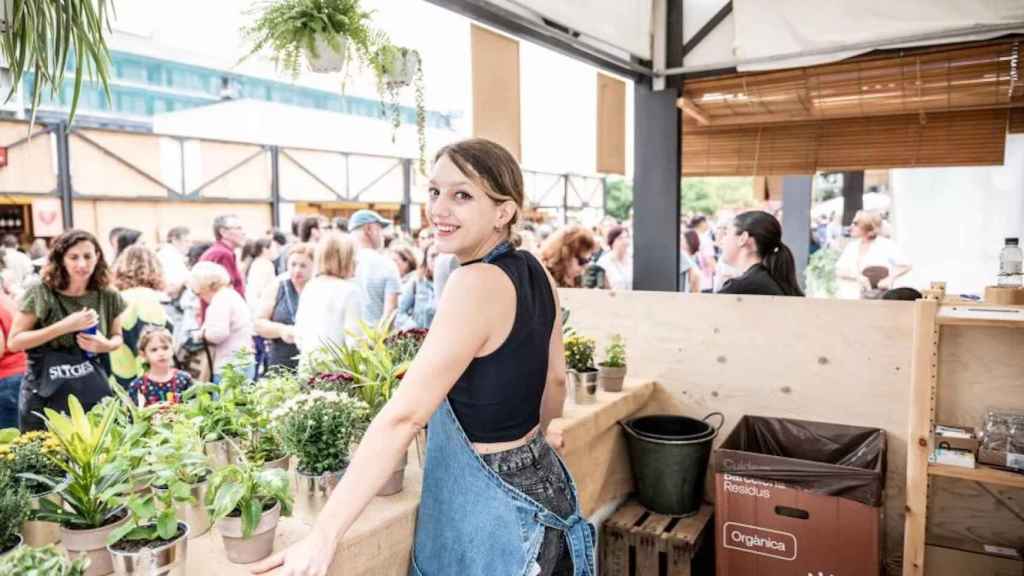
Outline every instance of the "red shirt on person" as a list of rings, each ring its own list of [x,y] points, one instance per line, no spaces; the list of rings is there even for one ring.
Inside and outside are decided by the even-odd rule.
[[[20,352],[12,353],[8,351],[6,345],[8,341],[16,305],[12,299],[4,294],[0,293],[0,330],[2,330],[4,342],[4,352],[0,359],[0,378],[5,378],[25,373],[27,366],[27,358],[25,352]]]
[[[216,263],[224,267],[228,273],[233,287],[244,299],[245,293],[244,280],[238,268],[234,249],[222,240],[218,240],[201,256],[200,261],[207,261]]]

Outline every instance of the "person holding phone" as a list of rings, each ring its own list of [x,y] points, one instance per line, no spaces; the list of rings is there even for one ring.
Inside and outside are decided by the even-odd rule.
[[[45,424],[36,414],[48,408],[66,413],[68,396],[74,394],[87,410],[111,393],[107,376],[110,370],[108,354],[122,345],[121,316],[127,306],[120,295],[109,287],[110,273],[98,240],[89,232],[72,229],[55,239],[42,272],[42,281],[26,291],[21,300],[8,337],[8,349],[13,352],[27,351],[28,368],[22,382],[19,405],[19,426],[23,431],[41,429]]]

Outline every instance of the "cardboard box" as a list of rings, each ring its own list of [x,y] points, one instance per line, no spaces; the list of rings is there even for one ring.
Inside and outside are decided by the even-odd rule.
[[[769,482],[717,472],[715,486],[716,554],[716,575],[721,576],[790,576],[808,574],[831,574],[847,576],[879,576],[882,541],[882,509],[844,498],[816,494],[803,490],[790,488],[779,482]]]
[[[1024,576],[1024,562],[1017,551],[993,546],[985,546],[970,542],[957,542],[936,540],[926,545],[925,569],[928,576]]]
[[[976,454],[980,445],[973,427],[957,427],[937,425],[935,434],[933,437],[933,447],[970,452]],[[956,435],[945,435],[941,433],[943,429],[950,429],[962,432],[969,437],[965,438]]]

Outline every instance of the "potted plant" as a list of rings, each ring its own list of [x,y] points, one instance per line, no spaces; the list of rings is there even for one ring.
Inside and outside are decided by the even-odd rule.
[[[2,558],[20,546],[23,542],[22,536],[19,532],[30,511],[30,498],[28,490],[6,469],[0,469],[0,558]]]
[[[343,70],[353,50],[364,59],[369,56],[376,34],[369,26],[371,13],[362,9],[359,0],[274,0],[258,9],[255,21],[242,29],[243,38],[252,45],[242,61],[265,48],[270,48],[275,66],[297,78],[303,59],[313,72],[337,72]]]
[[[243,459],[214,473],[206,499],[206,503],[223,540],[228,559],[236,563],[251,563],[266,557],[272,552],[276,528],[281,514],[290,515],[292,502],[287,473],[278,469],[265,470],[258,466]]]
[[[40,501],[40,509],[36,514],[36,518],[61,524],[61,537],[64,548],[73,554],[84,552],[91,558],[87,576],[107,574],[112,571],[112,559],[105,547],[107,535],[128,520],[120,500],[131,490],[129,470],[125,458],[119,458],[119,447],[112,442],[112,426],[118,406],[115,402],[105,402],[97,405],[88,416],[74,395],[68,397],[68,416],[46,407],[43,418],[48,430],[57,438],[67,458],[55,461],[65,473],[67,478],[64,484],[47,477],[31,475],[25,476],[58,490],[63,500],[63,506],[46,499]]]
[[[564,340],[567,369],[567,379],[573,394],[574,401],[581,405],[595,403],[596,399],[598,370],[594,366],[594,360],[595,340],[585,337],[574,332]]]
[[[625,344],[621,335],[615,334],[605,350],[605,361],[599,364],[598,381],[601,388],[609,392],[621,392],[626,372]]]
[[[386,344],[392,355],[393,362],[400,364],[410,362],[414,359],[425,339],[428,331],[420,328],[400,330],[387,338]]]
[[[89,560],[84,558],[69,559],[63,552],[52,545],[48,545],[38,548],[28,546],[21,546],[0,560],[0,574],[6,575],[31,576],[85,576]]]
[[[296,512],[299,517],[310,522],[314,520],[343,475],[348,463],[349,447],[363,431],[369,407],[363,402],[337,392],[315,390],[298,396],[287,402],[274,412],[271,417],[280,432],[286,451],[297,457],[296,474]]]
[[[195,421],[181,418],[157,429],[155,435],[148,443],[142,470],[157,499],[163,501],[166,507],[173,504],[175,516],[189,526],[188,539],[194,539],[206,533],[212,524],[205,506],[205,498],[208,488],[208,481],[212,471],[209,461],[203,449],[203,443]],[[168,530],[170,520],[165,519],[164,530]],[[174,502],[167,502],[166,498],[171,498]]]
[[[54,95],[62,91],[69,53],[75,56],[74,81],[68,122],[73,120],[77,107],[84,75],[99,79],[109,102],[108,73],[109,53],[104,34],[110,30],[108,0],[68,0],[59,4],[48,0],[4,0],[0,6],[0,51],[11,76],[11,89],[7,99],[17,90],[26,71],[34,71],[31,106],[31,117],[34,124],[36,111],[42,95],[47,90]]]
[[[46,477],[55,483],[63,481],[65,474],[63,470],[55,461],[65,458],[59,443],[51,433],[43,431],[31,431],[19,435],[17,430],[5,430],[0,442],[0,467],[8,470],[28,491],[30,498],[29,508],[32,512],[21,528],[21,533],[27,546],[39,547],[58,542],[60,538],[60,529],[58,524],[35,519],[34,511],[40,509],[39,500],[47,499],[58,505],[61,501],[58,492],[48,484],[24,477],[23,475]]]
[[[122,576],[158,574],[171,575],[182,573],[186,566],[189,526],[178,519],[177,506],[180,502],[189,502],[193,496],[188,486],[175,483],[164,490],[134,494],[127,499],[128,521],[109,534],[105,546],[112,557],[114,573]]]
[[[393,137],[401,126],[402,116],[400,101],[400,92],[405,86],[413,85],[415,102],[415,118],[419,149],[418,167],[421,174],[426,174],[426,117],[424,79],[419,52],[410,48],[395,46],[385,37],[381,38],[370,54],[369,63],[377,79],[378,91],[382,98],[382,113],[391,120]]]
[[[236,459],[236,455],[232,450],[233,445],[230,439],[242,437],[243,432],[239,410],[236,402],[239,398],[239,393],[226,378],[224,385],[206,383],[196,384],[183,394],[184,403],[180,409],[183,416],[195,421],[204,444],[204,450],[213,468],[217,469],[225,467]],[[225,373],[230,372],[229,368],[225,368]]]

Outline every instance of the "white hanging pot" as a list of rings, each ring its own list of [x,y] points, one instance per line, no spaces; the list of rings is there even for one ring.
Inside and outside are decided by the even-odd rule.
[[[307,64],[310,70],[316,73],[326,73],[343,71],[346,61],[347,47],[348,39],[342,36],[338,38],[340,50],[336,50],[328,43],[327,39],[321,36],[317,38],[316,47],[316,54],[307,50],[306,56]]]
[[[399,50],[394,55],[387,69],[385,80],[388,84],[400,86],[406,86],[412,83],[420,64],[420,58],[417,52],[410,50]]]
[[[0,0],[0,33],[4,33],[7,31],[9,24],[9,19],[13,17],[13,0]]]

